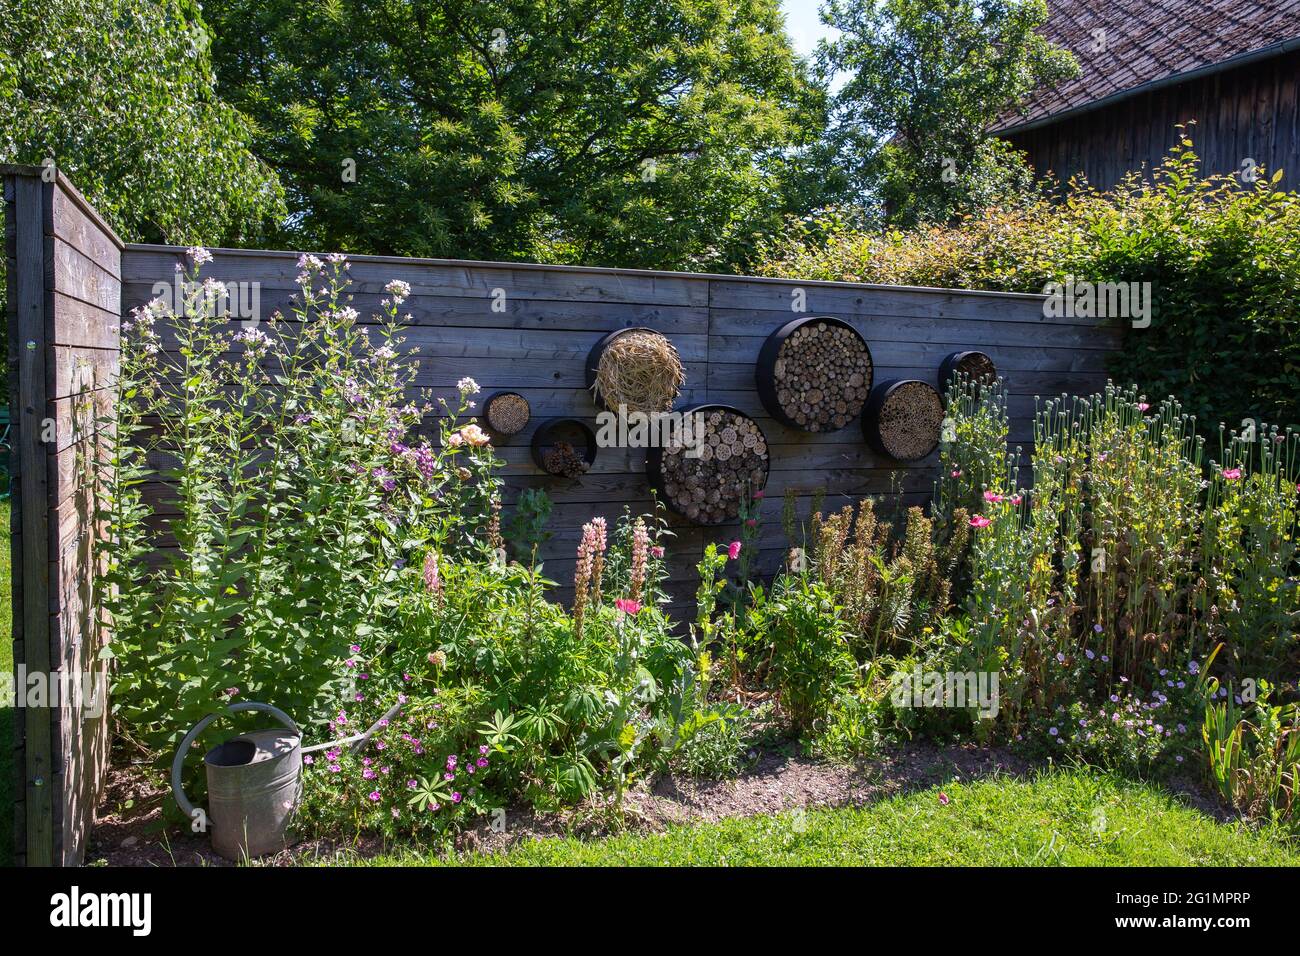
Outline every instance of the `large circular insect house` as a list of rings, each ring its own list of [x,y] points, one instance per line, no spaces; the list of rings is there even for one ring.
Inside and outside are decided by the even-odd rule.
[[[773,417],[787,426],[813,432],[827,432],[842,428],[860,413],[870,392],[873,376],[873,362],[869,348],[859,333],[848,323],[828,317],[794,319],[774,331],[764,343],[756,368],[756,383],[763,405]]]
[[[939,445],[944,412],[943,402],[933,386],[918,380],[891,380],[877,385],[871,394],[863,418],[864,435],[873,449],[898,461],[917,461],[930,455]]]
[[[706,525],[720,524],[737,518],[743,501],[765,487],[769,471],[769,452],[765,436],[755,421],[736,409],[726,405],[706,404],[683,410],[683,420],[689,423],[665,447],[652,449],[647,461],[647,473],[651,486],[670,509],[697,524]]]
[[[647,414],[671,410],[686,380],[684,367],[676,349],[665,335],[648,328],[619,329],[604,336],[589,353],[586,371],[586,382],[598,406],[616,412],[621,406],[627,411]]]

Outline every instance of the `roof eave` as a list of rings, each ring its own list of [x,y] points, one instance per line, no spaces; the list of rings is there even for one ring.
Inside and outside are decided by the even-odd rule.
[[[1054,124],[1067,118],[1074,118],[1159,89],[1210,76],[1251,63],[1281,55],[1300,48],[1300,36],[1251,50],[1215,63],[1152,80],[1086,103],[1030,121],[991,130],[993,134],[1002,137],[1023,133]]]

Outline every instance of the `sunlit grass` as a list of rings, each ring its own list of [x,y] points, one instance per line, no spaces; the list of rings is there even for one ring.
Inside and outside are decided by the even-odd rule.
[[[361,865],[679,866],[686,865],[777,866],[973,866],[1197,866],[1300,865],[1300,849],[1279,834],[1223,824],[1183,804],[1163,789],[1090,773],[1054,771],[1028,780],[1005,778],[934,788],[886,800],[861,809],[816,810],[752,817],[671,829],[662,834],[631,834],[587,842],[571,838],[538,839],[497,855],[470,854],[449,858],[403,850],[366,860],[350,857],[321,859],[322,864],[346,862]]]

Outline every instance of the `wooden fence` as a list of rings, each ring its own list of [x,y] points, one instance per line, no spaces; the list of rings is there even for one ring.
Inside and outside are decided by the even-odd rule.
[[[9,335],[12,503],[11,530],[14,660],[17,674],[46,687],[47,698],[32,697],[29,707],[22,683],[17,688],[15,812],[16,862],[28,865],[70,865],[80,863],[107,762],[108,742],[106,666],[100,655],[107,633],[94,610],[94,486],[90,465],[98,451],[96,424],[109,410],[107,385],[117,370],[122,242],[64,177],[40,169],[2,165],[5,203],[6,306]]]
[[[819,489],[830,508],[899,486],[907,503],[923,503],[932,494],[935,458],[905,466],[872,452],[856,421],[836,433],[812,434],[787,427],[770,418],[755,389],[755,366],[762,343],[773,330],[798,315],[835,317],[854,325],[872,349],[876,381],[910,377],[936,384],[939,364],[952,351],[975,348],[989,353],[1011,388],[1012,441],[1029,442],[1034,396],[1093,391],[1104,383],[1106,353],[1120,345],[1121,329],[1045,316],[1041,296],[610,269],[360,256],[350,258],[355,307],[366,321],[378,312],[389,279],[405,280],[413,291],[400,310],[410,316],[405,345],[419,348],[417,385],[449,396],[462,376],[472,376],[485,395],[503,388],[525,395],[534,411],[529,428],[500,446],[510,497],[527,487],[544,487],[555,503],[550,529],[555,533],[542,552],[550,578],[570,582],[580,527],[595,514],[614,520],[628,507],[635,513],[652,507],[643,449],[602,449],[591,471],[577,481],[554,478],[537,468],[530,454],[530,433],[545,419],[563,416],[593,421],[597,411],[583,374],[591,347],[609,330],[638,326],[656,329],[669,337],[684,361],[687,377],[681,403],[717,402],[734,406],[757,419],[771,445],[771,473],[762,510],[759,571],[773,571],[787,548],[779,519],[786,489],[798,490],[802,515]],[[297,253],[216,249],[204,273],[226,283],[256,283],[262,319],[277,310],[290,318],[297,268]],[[737,538],[737,527],[697,527],[675,518],[669,585],[675,611],[688,610],[695,583],[694,568],[706,543]],[[154,295],[156,283],[172,283],[183,248],[131,245],[123,255],[123,310],[142,305]],[[159,488],[154,500],[165,501],[166,489]]]
[[[409,282],[407,346],[419,346],[417,386],[450,395],[463,375],[476,379],[486,395],[501,388],[520,392],[533,406],[530,428],[499,446],[510,501],[524,488],[544,487],[556,502],[543,558],[549,577],[570,581],[580,526],[596,514],[613,519],[651,508],[644,449],[603,448],[591,472],[574,481],[550,477],[535,466],[530,453],[531,431],[550,417],[594,418],[596,410],[584,380],[585,361],[593,345],[609,330],[643,325],[667,334],[685,361],[687,380],[681,404],[711,402],[736,406],[759,422],[771,450],[771,473],[762,510],[758,571],[773,572],[787,548],[781,526],[782,496],[793,488],[803,517],[820,492],[828,509],[898,487],[907,503],[922,503],[931,495],[935,458],[903,466],[869,449],[856,422],[838,432],[811,434],[786,427],[768,416],[753,382],[759,350],[770,332],[798,315],[835,317],[855,327],[872,349],[876,379],[913,378],[935,383],[940,362],[953,351],[976,348],[989,354],[1009,384],[1013,442],[1030,442],[1035,395],[1093,391],[1104,384],[1106,354],[1120,346],[1122,330],[1046,316],[1039,296],[609,269],[359,256],[352,258],[354,307],[366,318],[377,312],[389,279]],[[94,487],[86,465],[97,450],[94,420],[108,411],[106,383],[117,370],[119,318],[174,283],[183,248],[122,243],[66,181],[27,167],[0,167],[4,177],[12,415],[16,424],[13,538],[15,662],[29,671],[100,672],[105,628],[94,616]],[[106,760],[107,720],[62,703],[59,707],[25,707],[18,722],[18,860],[30,865],[79,862]],[[291,317],[297,253],[217,249],[204,275],[256,290],[261,320],[275,311]],[[675,611],[689,612],[697,562],[707,542],[728,542],[740,534],[736,527],[697,527],[674,517],[669,586]],[[170,490],[160,482],[147,490],[150,502],[166,515]]]

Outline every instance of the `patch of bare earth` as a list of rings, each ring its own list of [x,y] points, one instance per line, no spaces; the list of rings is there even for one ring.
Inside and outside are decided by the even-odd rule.
[[[940,747],[918,744],[895,751],[870,764],[853,767],[833,765],[776,752],[763,753],[751,769],[735,778],[714,781],[669,775],[625,795],[626,815],[633,829],[654,832],[671,825],[781,812],[799,808],[858,806],[908,790],[997,775],[1024,775],[1031,765],[1005,751],[967,746]],[[129,764],[111,769],[87,859],[113,866],[178,866],[231,865],[212,851],[207,838],[165,821],[162,807],[170,795],[156,773]],[[458,835],[458,849],[496,851],[529,839],[561,835],[599,836],[609,830],[601,814],[581,810],[544,814],[523,808],[507,813],[505,829],[495,829],[488,820]],[[342,846],[325,841],[302,842],[281,854],[257,861],[264,865],[290,865],[305,858],[328,858],[338,851],[368,856],[386,849],[378,840]]]

